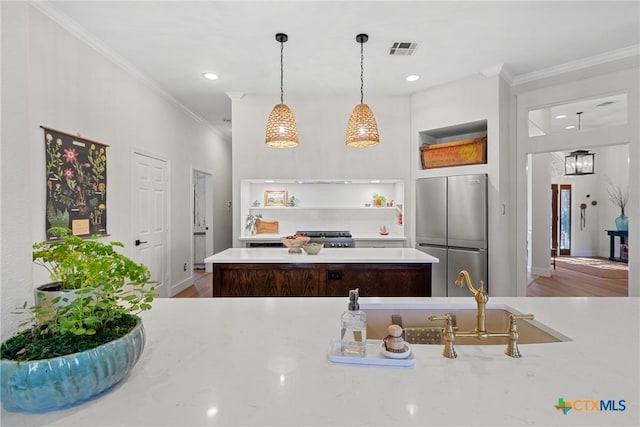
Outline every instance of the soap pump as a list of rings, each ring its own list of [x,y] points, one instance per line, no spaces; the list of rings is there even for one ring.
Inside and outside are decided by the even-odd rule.
[[[349,298],[348,309],[341,315],[341,349],[344,356],[364,357],[366,354],[366,313],[360,310],[358,299],[359,297],[359,289],[349,290]]]

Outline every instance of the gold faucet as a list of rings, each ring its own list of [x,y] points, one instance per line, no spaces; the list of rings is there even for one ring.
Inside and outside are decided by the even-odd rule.
[[[484,290],[484,284],[482,280],[480,280],[480,289],[476,289],[473,285],[470,276],[466,270],[462,270],[459,275],[455,283],[457,287],[461,288],[464,280],[466,283],[469,290],[472,294],[477,304],[476,327],[475,332],[479,340],[486,340],[489,336],[489,335],[486,329],[486,304],[488,301],[488,296]]]
[[[465,281],[477,304],[476,327],[473,332],[455,332],[452,323],[452,317],[449,313],[443,316],[429,316],[429,320],[444,320],[446,323],[443,331],[445,346],[442,355],[448,358],[456,358],[457,356],[454,346],[455,337],[475,337],[480,340],[484,341],[491,337],[504,337],[508,338],[507,348],[505,352],[508,356],[516,358],[522,357],[517,345],[519,334],[516,322],[517,319],[523,319],[534,320],[534,314],[518,315],[510,313],[510,325],[507,331],[503,332],[491,332],[486,330],[486,304],[488,300],[488,296],[484,290],[484,286],[483,281],[480,281],[480,290],[474,287],[467,271],[463,269],[455,282],[456,286],[461,288],[464,280]]]

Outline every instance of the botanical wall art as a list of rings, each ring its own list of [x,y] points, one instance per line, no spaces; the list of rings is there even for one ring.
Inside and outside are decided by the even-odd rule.
[[[107,235],[107,170],[106,145],[48,128],[43,127],[45,136],[46,164],[46,220],[47,240],[54,240],[58,239],[48,231],[52,227],[63,227],[71,229],[74,235],[87,236],[94,234]]]

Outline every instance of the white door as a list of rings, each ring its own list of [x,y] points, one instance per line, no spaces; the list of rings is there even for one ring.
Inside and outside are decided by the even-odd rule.
[[[133,230],[136,260],[146,265],[150,270],[159,297],[168,297],[169,280],[168,261],[168,222],[167,218],[168,206],[168,182],[167,163],[168,162],[134,152],[133,167],[133,198],[132,202],[133,210]]]

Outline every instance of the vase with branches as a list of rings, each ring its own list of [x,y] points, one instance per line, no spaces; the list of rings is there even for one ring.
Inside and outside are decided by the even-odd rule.
[[[625,214],[625,208],[627,204],[629,196],[628,189],[623,187],[622,185],[614,185],[613,183],[609,183],[608,192],[609,199],[614,205],[618,206],[621,210],[621,215],[615,219],[616,226],[619,231],[624,231],[628,230],[628,218]]]

